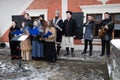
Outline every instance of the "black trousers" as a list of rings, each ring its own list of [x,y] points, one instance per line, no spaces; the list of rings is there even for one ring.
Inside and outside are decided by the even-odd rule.
[[[87,39],[85,39],[84,43],[85,41],[84,46],[84,51],[85,53],[88,47],[88,42],[89,44],[89,50],[91,53],[93,48],[92,41],[93,40],[86,40]]]
[[[109,54],[110,56],[110,40],[107,41],[105,40],[100,41],[102,42],[102,53],[104,56],[105,53],[105,49],[108,56]]]
[[[19,42],[17,41],[10,41],[9,44],[10,44],[11,54],[12,57],[17,56],[19,56],[19,49],[17,49],[19,46]]]

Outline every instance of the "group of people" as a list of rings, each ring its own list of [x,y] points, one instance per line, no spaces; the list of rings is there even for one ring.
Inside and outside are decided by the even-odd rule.
[[[101,51],[102,49],[100,56],[104,56],[106,52],[108,58],[109,56],[110,58],[110,42],[114,35],[113,36],[114,28],[114,22],[111,17],[109,13],[107,11],[106,13],[105,11],[104,16],[105,19],[101,21],[100,25],[99,23],[99,28],[98,35],[99,33],[102,29],[102,31],[101,35],[103,36],[99,36],[101,39],[102,48]],[[89,56],[92,56],[93,44],[92,43],[94,36],[95,26],[96,28],[95,23],[93,16],[89,15],[87,17],[87,21],[83,26],[83,27],[87,27],[86,28],[84,36],[84,41],[85,45],[84,43],[84,49],[82,53],[81,52],[82,55],[87,53],[88,44],[89,42]]]
[[[9,35],[9,40],[11,52],[11,57],[12,61],[14,59],[22,58],[23,60],[40,59],[44,59],[48,61],[55,62],[57,60],[57,56],[61,55],[60,54],[61,44],[62,39],[62,35],[64,35],[64,34],[69,37],[65,38],[68,40],[66,42],[68,46],[71,41],[72,42],[73,42],[73,38],[70,36],[76,35],[74,34],[75,32],[74,28],[75,26],[75,22],[72,18],[72,13],[73,12],[69,11],[66,12],[68,20],[67,18],[64,23],[60,17],[60,13],[58,9],[55,13],[55,18],[49,21],[45,21],[44,16],[45,15],[40,15],[38,19],[36,19],[32,22],[28,13],[25,13],[24,16],[24,20],[22,22],[20,27],[17,26],[17,22],[16,21],[12,21],[12,27],[10,28]],[[24,41],[17,41],[11,40],[15,37],[19,35],[25,35],[30,36]],[[19,56],[19,55],[19,50],[21,54],[21,56]],[[72,48],[71,47],[73,53],[73,47]],[[65,25],[66,27],[66,28],[64,27]],[[68,51],[67,54],[68,56]],[[73,45],[73,43],[71,44]],[[70,42],[69,41],[70,39]]]
[[[32,21],[28,13],[25,13],[24,16],[25,19],[22,22],[21,27],[19,27],[17,26],[17,22],[15,21],[12,22],[12,26],[10,29],[9,36],[9,40],[11,52],[11,59],[15,59],[22,58],[23,60],[40,59],[44,59],[48,61],[54,62],[57,60],[57,56],[59,56],[61,47],[62,38],[63,34],[65,36],[65,40],[66,54],[65,52],[64,56],[67,56],[71,54],[72,58],[73,57],[75,56],[74,51],[74,41],[76,29],[77,26],[75,21],[72,17],[72,12],[70,11],[66,11],[67,18],[64,22],[60,17],[60,12],[58,9],[55,13],[55,18],[49,21],[45,21],[44,16],[45,15],[40,15],[39,18]],[[106,48],[107,56],[110,56],[110,41],[112,38],[112,32],[114,28],[114,23],[110,23],[108,26],[107,24],[112,20],[109,13],[105,13],[105,19],[101,21],[100,28],[102,28],[102,26],[105,26],[106,31],[105,35],[101,37],[102,43],[102,48],[101,55],[99,56],[104,56],[105,50]],[[93,49],[92,40],[93,42],[95,24],[93,16],[89,15],[88,14],[86,23],[82,26],[86,28],[84,36],[85,43],[84,46],[85,46],[83,51],[82,54],[82,55],[86,53],[87,51],[88,41],[89,43],[90,48],[89,51],[89,56],[92,56],[92,51]],[[25,35],[30,36],[24,41],[19,42],[17,41],[12,41],[13,38],[18,35]],[[21,53],[21,56],[18,55],[19,49]],[[70,51],[71,48],[71,53]]]
[[[43,58],[49,61],[54,62],[55,62],[57,58],[56,51],[55,43],[54,42],[56,38],[56,29],[52,21],[50,21],[46,22],[44,19],[44,15],[40,15],[39,17],[40,18],[33,21],[35,22],[32,22],[28,13],[25,13],[24,16],[25,20],[22,21],[21,27],[19,27],[17,26],[17,22],[15,21],[12,22],[12,27],[10,29],[9,36],[9,40],[11,52],[11,56],[12,58],[10,59],[14,60],[12,59],[17,59],[22,58],[24,60],[39,59],[43,59]],[[17,41],[11,40],[15,37],[19,35],[25,35],[29,36],[28,38],[23,41]],[[21,54],[21,56],[19,56],[19,51]]]

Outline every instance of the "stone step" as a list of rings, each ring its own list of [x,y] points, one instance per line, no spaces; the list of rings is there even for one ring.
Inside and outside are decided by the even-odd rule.
[[[76,50],[84,50],[84,45],[75,45],[74,48]],[[93,50],[96,51],[101,51],[101,45],[93,45]],[[62,49],[65,49],[65,44],[62,44]],[[89,45],[88,48],[89,50]]]
[[[83,55],[81,53],[84,51],[82,50],[75,50],[74,53],[74,57],[71,56],[71,52],[68,56],[64,56],[64,54],[67,52],[65,50],[61,50],[60,55],[59,57],[58,55],[58,59],[61,60],[76,61],[87,61],[96,62],[107,61],[105,60],[109,58],[106,56],[106,55],[102,57],[98,56],[101,54],[101,51],[94,51],[92,52],[92,56],[89,56],[89,51],[87,51],[87,53]]]
[[[96,62],[106,62],[107,58],[108,57],[95,57],[97,58],[82,56],[84,57],[67,57],[61,56],[63,57],[58,57],[58,60],[62,60],[73,61],[83,61]]]

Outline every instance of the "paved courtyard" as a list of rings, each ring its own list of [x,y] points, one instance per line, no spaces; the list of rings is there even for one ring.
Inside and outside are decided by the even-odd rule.
[[[18,67],[18,60],[11,60],[10,57],[10,52],[9,48],[4,48],[6,49],[0,49],[0,80],[109,80],[108,72],[107,68],[106,59],[108,58],[104,57],[99,57],[100,51],[93,51],[93,56],[89,57],[89,55],[88,54],[84,55],[79,54],[83,51],[79,50],[75,50],[75,57],[68,56],[66,57],[62,56],[65,51],[66,50],[61,50],[61,57],[59,57],[57,62],[55,63],[50,63],[42,60],[36,61],[30,60],[32,61],[22,61],[22,67],[25,69],[19,69],[17,72],[16,70]]]

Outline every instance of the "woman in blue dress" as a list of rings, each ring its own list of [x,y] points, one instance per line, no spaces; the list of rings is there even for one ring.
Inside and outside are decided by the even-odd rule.
[[[32,55],[33,59],[38,59],[43,58],[43,45],[42,41],[39,40],[40,36],[42,33],[42,31],[38,24],[38,21],[36,19],[33,24],[33,28],[31,33],[30,31],[32,38]]]

